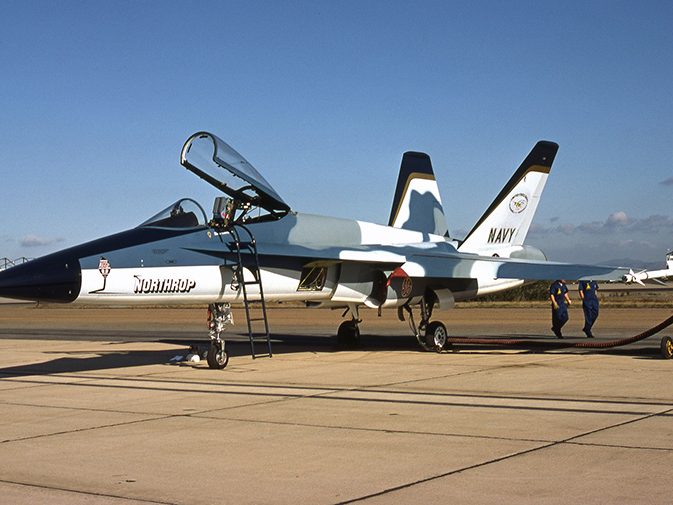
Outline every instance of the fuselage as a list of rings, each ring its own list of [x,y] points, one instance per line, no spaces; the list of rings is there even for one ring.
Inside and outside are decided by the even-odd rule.
[[[399,306],[421,298],[427,289],[448,290],[459,300],[521,284],[520,280],[479,278],[479,268],[474,255],[457,253],[457,242],[445,237],[359,221],[288,212],[282,219],[246,224],[256,241],[264,295],[267,301],[301,301],[331,304],[365,304],[372,307]],[[243,279],[234,275],[239,263],[231,232],[217,232],[199,218],[188,226],[173,226],[171,218],[148,223],[132,229],[60,251],[12,268],[0,273],[0,296],[32,300],[102,305],[157,304],[194,304],[243,301],[239,281],[252,279],[254,270],[252,254],[243,254]],[[452,280],[416,279],[411,283],[390,275],[412,256],[442,253],[456,259],[468,258],[476,275],[463,275]],[[251,285],[247,295],[259,298],[259,285]]]

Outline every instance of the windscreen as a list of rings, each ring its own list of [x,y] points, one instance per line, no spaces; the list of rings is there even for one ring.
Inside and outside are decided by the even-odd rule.
[[[194,228],[206,225],[206,215],[202,207],[196,201],[186,198],[177,201],[163,210],[142,223],[138,227],[180,228]]]

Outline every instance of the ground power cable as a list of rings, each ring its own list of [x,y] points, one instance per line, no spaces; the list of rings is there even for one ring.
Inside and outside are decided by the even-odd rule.
[[[575,342],[553,341],[531,341],[530,339],[514,338],[503,338],[499,337],[485,338],[451,337],[446,338],[447,344],[470,344],[487,345],[510,346],[531,346],[558,349],[574,348],[601,349],[617,347],[634,343],[652,336],[673,324],[673,315],[651,328],[631,337],[624,338],[605,341],[589,341]]]

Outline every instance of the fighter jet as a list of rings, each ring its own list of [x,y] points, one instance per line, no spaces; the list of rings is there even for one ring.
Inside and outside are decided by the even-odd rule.
[[[424,349],[441,350],[449,335],[444,324],[431,318],[435,308],[450,308],[456,300],[464,300],[514,287],[533,280],[621,280],[630,273],[626,268],[549,262],[541,251],[524,243],[559,145],[546,141],[538,142],[463,241],[450,238],[441,200],[429,155],[408,151],[403,157],[388,225],[300,213],[293,210],[255,168],[234,149],[212,133],[197,132],[186,141],[180,155],[180,164],[224,194],[216,197],[210,216],[195,200],[183,198],[132,229],[59,251],[0,272],[0,297],[49,302],[95,305],[156,305],[203,304],[208,307],[210,345],[207,355],[209,367],[224,368],[229,360],[223,332],[231,318],[230,304],[244,304],[253,357],[255,337],[265,339],[271,356],[266,302],[302,301],[308,306],[342,307],[349,316],[339,327],[336,335],[341,343],[357,342],[360,334],[360,308],[396,309],[401,320],[408,320],[415,337]],[[249,310],[261,306],[261,316],[255,319]],[[256,323],[262,331],[253,332]],[[420,317],[416,324],[414,310]]]

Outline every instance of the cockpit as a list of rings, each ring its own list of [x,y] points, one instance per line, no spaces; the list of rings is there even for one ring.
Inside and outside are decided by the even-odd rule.
[[[184,198],[179,200],[142,223],[138,227],[170,228],[183,229],[202,227],[206,226],[208,221],[204,210],[195,200],[188,198]]]
[[[181,199],[138,226],[143,227],[187,229],[208,226],[217,230],[224,230],[233,223],[247,223],[280,219],[290,211],[290,207],[286,204],[261,174],[244,158],[230,146],[216,136],[206,132],[200,132],[191,136],[184,145],[181,154],[181,164],[186,168],[228,196],[215,198],[212,219],[208,218],[203,208],[199,203],[189,198]]]

